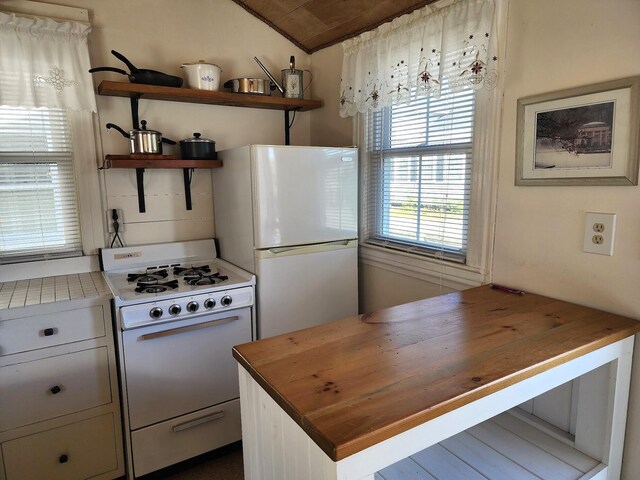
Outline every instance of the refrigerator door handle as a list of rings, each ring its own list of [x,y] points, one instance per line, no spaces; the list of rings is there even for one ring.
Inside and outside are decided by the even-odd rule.
[[[293,251],[298,250],[305,249],[310,246],[306,246],[286,247],[278,247],[269,249],[268,252],[272,254],[276,255]],[[337,241],[333,241],[320,244],[322,247],[327,246],[347,246],[350,242],[350,240],[341,240]]]

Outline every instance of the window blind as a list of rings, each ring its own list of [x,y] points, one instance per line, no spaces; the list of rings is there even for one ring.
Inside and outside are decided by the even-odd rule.
[[[0,263],[10,263],[80,255],[82,251],[73,168],[72,142],[69,122],[64,109],[50,108],[33,109],[17,107],[0,107]]]
[[[454,92],[444,87],[440,98],[424,97],[408,106],[393,106],[368,114],[369,167],[366,176],[369,187],[365,208],[368,235],[367,242],[389,247],[464,262],[467,248],[468,219],[470,205],[475,94],[470,88]]]

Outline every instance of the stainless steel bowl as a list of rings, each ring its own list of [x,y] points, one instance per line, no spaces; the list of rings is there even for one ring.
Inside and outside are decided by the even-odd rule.
[[[233,92],[237,93],[241,93],[265,95],[271,95],[271,82],[267,79],[242,77],[244,78],[237,78],[229,80],[224,83],[224,87],[232,89]]]

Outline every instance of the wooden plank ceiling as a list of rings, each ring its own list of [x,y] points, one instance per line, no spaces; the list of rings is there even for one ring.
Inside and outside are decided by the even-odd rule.
[[[308,53],[312,53],[372,29],[397,17],[434,2],[434,0],[241,0],[232,0],[279,32]]]

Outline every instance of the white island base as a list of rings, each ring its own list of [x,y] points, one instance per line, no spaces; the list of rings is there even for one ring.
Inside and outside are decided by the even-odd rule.
[[[243,367],[239,366],[245,478],[249,480],[416,480],[497,479],[512,480],[541,478],[550,480],[569,479],[615,480],[620,478],[621,466],[634,337],[628,337],[495,392],[338,461],[334,461],[310,439],[304,431],[264,390]],[[503,413],[530,399],[578,377],[575,435],[563,435],[521,415]]]

